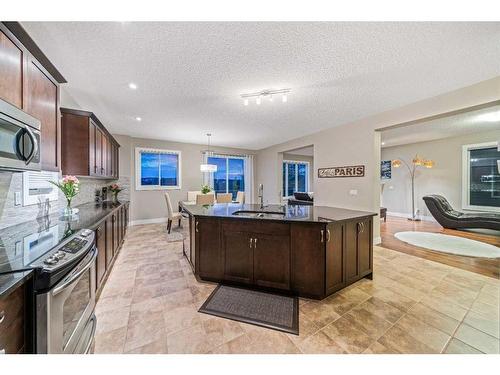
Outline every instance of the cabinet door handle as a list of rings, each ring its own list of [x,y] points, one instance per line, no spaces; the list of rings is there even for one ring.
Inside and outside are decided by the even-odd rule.
[[[195,231],[198,232],[199,232],[198,227],[199,222],[197,221],[195,225]]]
[[[320,239],[323,244],[324,241],[324,230],[321,230],[320,233]]]
[[[254,238],[254,248],[258,247],[257,246],[257,238]]]
[[[0,313],[0,324],[4,322],[3,321],[5,320],[5,311],[2,310]]]
[[[327,237],[326,242],[330,242],[331,234],[330,235],[330,230],[326,229],[328,230],[326,231]]]
[[[249,240],[249,248],[252,248],[252,243],[253,239],[251,237]]]

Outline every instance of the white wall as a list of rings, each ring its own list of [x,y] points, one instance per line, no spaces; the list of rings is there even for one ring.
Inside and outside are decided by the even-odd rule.
[[[462,207],[462,146],[468,144],[483,143],[500,139],[500,128],[498,131],[484,132],[437,140],[383,148],[381,160],[403,159],[410,162],[416,154],[423,158],[435,161],[435,167],[431,169],[421,168],[417,169],[415,180],[415,207],[420,210],[420,214],[430,220],[431,216],[422,198],[422,197],[429,194],[440,194],[447,198],[451,205],[459,211]],[[400,168],[392,168],[392,179],[383,181],[381,205],[387,208],[389,213],[404,214],[411,214],[411,184],[408,169],[402,165]]]
[[[498,100],[500,99],[500,77],[483,82],[442,95],[379,114],[337,127],[332,128],[264,149],[259,151],[256,172],[256,184],[263,183],[265,199],[272,203],[279,202],[280,181],[279,170],[279,154],[288,150],[313,145],[315,168],[362,164],[366,166],[365,177],[355,178],[318,179],[315,171],[315,205],[324,205],[378,212],[380,205],[380,134],[376,130],[402,123]],[[374,220],[374,239],[380,236],[380,221]],[[349,194],[350,189],[358,190],[358,194],[354,197]]]
[[[177,202],[181,200],[186,200],[188,191],[195,190],[200,190],[203,182],[202,172],[200,172],[200,164],[202,161],[202,151],[206,149],[206,145],[191,144],[158,140],[137,138],[121,135],[113,135],[121,145],[120,150],[120,178],[123,176],[130,176],[130,216],[132,221],[140,222],[156,220],[160,220],[166,217],[166,205],[164,197],[165,192],[169,193],[175,210],[177,207]],[[171,190],[135,190],[135,147],[142,147],[175,150],[181,151],[181,189]],[[213,147],[213,151],[217,152],[233,154],[252,154],[250,150],[226,148],[220,147]]]

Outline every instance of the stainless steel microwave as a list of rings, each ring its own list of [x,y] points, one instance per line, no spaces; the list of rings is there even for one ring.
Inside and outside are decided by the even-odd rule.
[[[22,171],[29,170],[33,170],[37,171],[41,170],[40,149],[40,121],[14,106],[0,99],[0,170]]]

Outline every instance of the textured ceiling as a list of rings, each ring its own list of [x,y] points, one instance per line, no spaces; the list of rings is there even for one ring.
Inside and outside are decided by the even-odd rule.
[[[205,133],[211,131],[214,145],[259,149],[446,92],[500,75],[500,23],[213,23],[151,23],[111,22],[97,23],[23,22],[24,27],[68,81],[67,91],[83,109],[94,111],[113,133],[202,144],[206,141]],[[273,88],[292,88],[288,103],[264,101],[261,106],[243,106],[239,94]],[[128,82],[134,82],[140,87],[135,91],[128,90]],[[135,122],[136,115],[142,117],[142,122]]]
[[[433,120],[400,127],[387,130],[381,132],[382,148],[413,143],[428,141],[488,131],[498,131],[498,139],[500,142],[500,105],[497,105],[479,110],[467,112]]]

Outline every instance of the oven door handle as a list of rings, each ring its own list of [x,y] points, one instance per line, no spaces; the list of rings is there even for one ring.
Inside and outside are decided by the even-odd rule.
[[[55,296],[61,292],[71,284],[80,278],[80,276],[86,272],[93,265],[98,254],[98,250],[95,246],[93,250],[93,255],[87,264],[79,271],[68,279],[61,285],[53,289],[52,294],[54,296]]]

